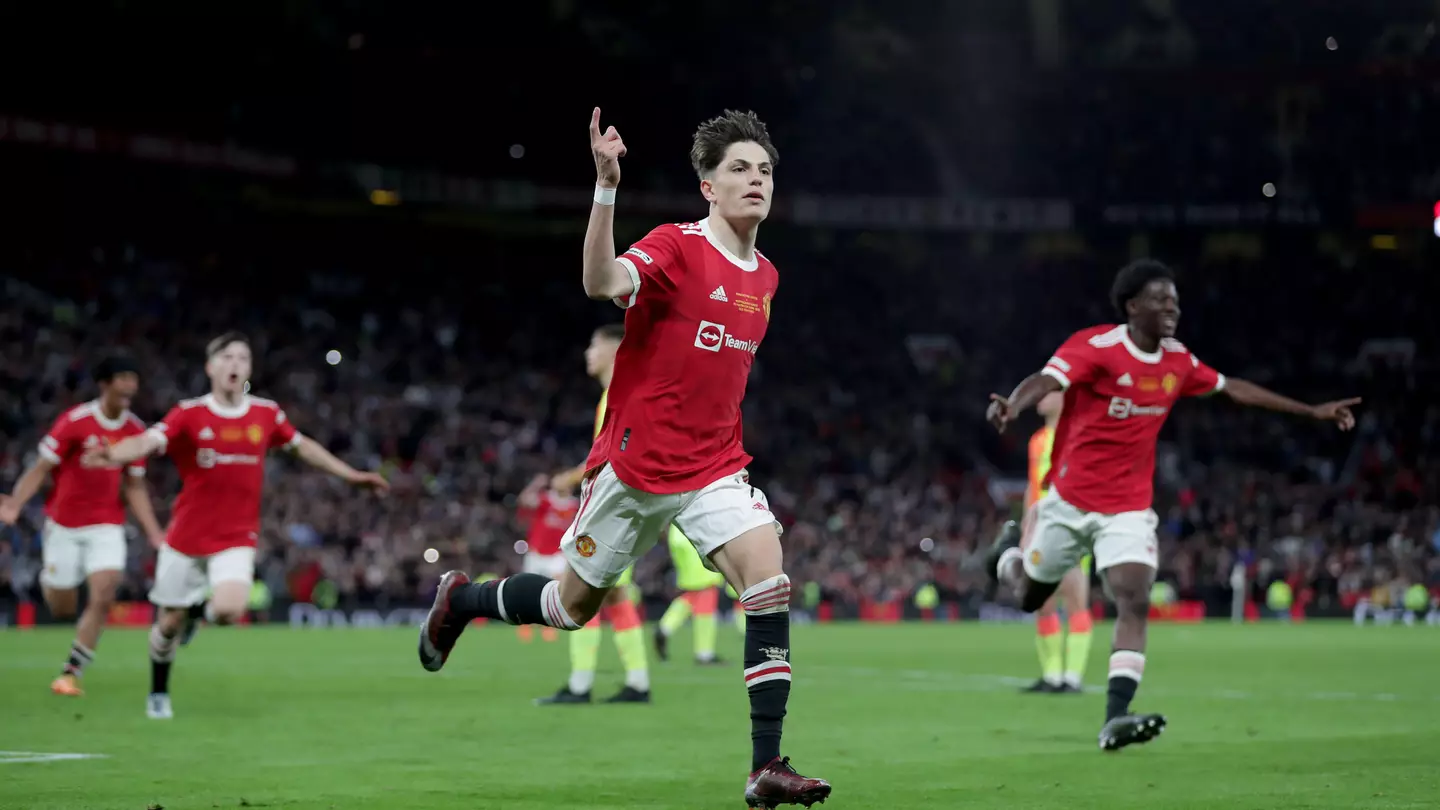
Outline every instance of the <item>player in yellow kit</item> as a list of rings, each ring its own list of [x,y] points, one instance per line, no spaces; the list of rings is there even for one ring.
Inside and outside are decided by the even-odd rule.
[[[625,683],[620,691],[604,702],[609,703],[650,703],[650,687],[647,656],[644,642],[643,625],[637,606],[631,595],[633,576],[633,566],[624,572],[607,597],[601,612],[581,629],[569,633],[571,672],[568,682],[553,695],[535,700],[538,705],[589,704],[599,655],[602,620],[608,619],[612,627],[614,643],[625,671]],[[604,387],[596,413],[594,432],[597,436],[602,426],[616,353],[624,336],[623,324],[609,324],[596,330],[585,353],[587,373]],[[567,484],[579,485],[585,471],[583,463],[568,474],[571,479]]]
[[[1078,566],[1066,574],[1054,596],[1036,613],[1036,643],[1041,666],[1041,678],[1023,691],[1032,693],[1080,693],[1092,635],[1092,622],[1089,606],[1089,578],[1091,557],[1087,554]],[[1036,407],[1046,424],[1031,437],[1029,445],[1029,482],[1025,498],[1026,515],[1023,544],[1028,544],[1030,524],[1033,520],[1032,507],[1046,492],[1041,488],[1050,469],[1054,431],[1063,410],[1063,393],[1053,392],[1042,399]],[[1070,632],[1062,637],[1060,617],[1057,608],[1057,599],[1063,601]]]
[[[716,665],[724,663],[717,656],[719,589],[726,584],[723,575],[709,569],[704,564],[694,546],[676,526],[669,527],[668,545],[676,575],[676,585],[683,593],[674,599],[656,627],[654,639],[658,656],[663,662],[669,659],[668,641],[693,615],[693,628],[692,632],[695,662],[699,665]]]

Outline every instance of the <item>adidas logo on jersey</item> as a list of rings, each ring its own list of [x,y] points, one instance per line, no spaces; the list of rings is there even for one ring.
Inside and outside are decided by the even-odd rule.
[[[1133,380],[1130,374],[1127,372],[1120,377],[1117,381],[1117,386],[1128,387],[1133,386]]]
[[[198,433],[198,438],[202,440],[212,440],[216,437],[213,431],[210,427],[205,427]]]
[[[728,298],[722,286],[716,288],[709,297],[712,299],[721,302],[728,302]]]

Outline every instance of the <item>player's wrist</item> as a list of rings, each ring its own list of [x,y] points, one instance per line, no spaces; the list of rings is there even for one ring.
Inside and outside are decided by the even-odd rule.
[[[608,206],[614,205],[616,194],[617,183],[612,183],[607,185],[605,180],[597,180],[595,189],[593,199],[596,204]]]

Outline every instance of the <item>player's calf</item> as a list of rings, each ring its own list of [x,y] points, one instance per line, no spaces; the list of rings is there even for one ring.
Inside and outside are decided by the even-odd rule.
[[[560,582],[537,574],[525,573],[482,583],[472,583],[462,571],[451,571],[442,576],[433,605],[421,627],[419,653],[422,666],[429,671],[440,671],[464,628],[476,618],[503,621],[512,625],[539,624],[565,630],[577,630],[597,613],[604,599],[605,591],[598,589],[581,599],[564,599]],[[575,618],[567,609],[567,603],[575,605],[580,616]],[[582,583],[573,572],[567,571],[566,576]]]

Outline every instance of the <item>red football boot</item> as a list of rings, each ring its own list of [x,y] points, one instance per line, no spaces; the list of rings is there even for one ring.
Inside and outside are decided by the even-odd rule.
[[[452,622],[449,602],[452,592],[457,588],[469,583],[468,576],[463,572],[452,570],[443,575],[438,585],[435,600],[420,630],[419,639],[419,657],[423,667],[430,672],[439,671],[444,665],[458,638],[465,628],[466,623],[462,621]]]
[[[802,776],[790,765],[788,756],[774,760],[751,775],[745,790],[745,799],[749,808],[761,808],[771,810],[779,805],[798,804],[808,807],[816,803],[823,803],[831,794],[831,785],[823,780]]]

